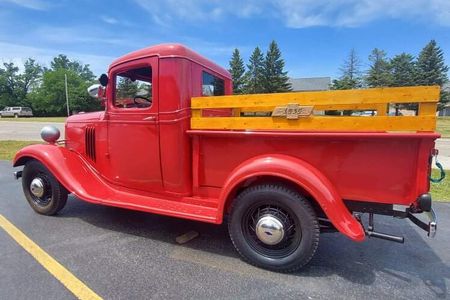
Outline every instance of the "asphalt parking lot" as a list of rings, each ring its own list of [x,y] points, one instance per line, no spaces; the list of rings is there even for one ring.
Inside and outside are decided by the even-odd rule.
[[[376,217],[376,229],[404,236],[406,240],[404,245],[373,239],[360,243],[355,243],[338,234],[322,234],[317,254],[306,268],[294,274],[278,274],[255,268],[241,261],[234,250],[227,234],[226,226],[218,226],[89,204],[70,196],[67,206],[55,217],[47,217],[36,214],[28,206],[21,190],[21,183],[12,179],[10,162],[0,161],[0,214],[4,216],[49,254],[104,299],[176,299],[184,298],[207,299],[278,299],[383,299],[387,298],[404,299],[421,299],[450,298],[450,204],[435,203],[439,221],[436,239],[429,239],[424,232],[406,220],[399,220],[388,217]],[[4,231],[0,229],[0,299],[48,299],[75,298],[72,294]],[[198,231],[201,236],[183,245],[178,245],[174,238],[190,230]]]

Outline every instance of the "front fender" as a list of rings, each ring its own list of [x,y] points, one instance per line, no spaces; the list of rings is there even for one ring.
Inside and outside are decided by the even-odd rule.
[[[220,203],[219,211],[221,219],[224,210],[225,204],[230,194],[242,183],[248,179],[260,176],[271,176],[280,177],[290,181],[296,184],[308,192],[318,203],[337,230],[351,239],[357,241],[362,241],[366,235],[361,225],[351,214],[333,185],[320,171],[308,163],[297,158],[285,155],[274,154],[269,156],[259,156],[246,161],[234,169],[226,181],[222,190],[219,203]]]
[[[99,183],[99,179],[94,172],[85,161],[81,159],[79,155],[67,149],[67,148],[49,144],[41,144],[37,145],[32,145],[22,148],[15,156],[13,163],[13,167],[24,165],[28,160],[33,159],[40,161],[57,179],[67,190],[84,200],[95,203],[99,203],[110,195],[110,190],[102,188],[104,186]],[[87,191],[96,191],[95,197]]]

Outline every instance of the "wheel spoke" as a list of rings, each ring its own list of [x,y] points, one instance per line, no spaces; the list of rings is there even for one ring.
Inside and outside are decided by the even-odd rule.
[[[296,223],[289,214],[287,210],[280,206],[267,203],[268,204],[256,206],[249,210],[248,214],[244,217],[243,224],[244,233],[247,237],[247,239],[254,250],[263,255],[274,258],[280,258],[288,256],[294,251],[295,251],[300,243],[302,233],[296,230]],[[275,244],[268,244],[274,240],[268,237],[264,241],[259,238],[257,231],[257,224],[262,218],[272,218],[278,222],[281,222],[284,233],[280,241]],[[281,233],[274,232],[274,234],[279,234]]]

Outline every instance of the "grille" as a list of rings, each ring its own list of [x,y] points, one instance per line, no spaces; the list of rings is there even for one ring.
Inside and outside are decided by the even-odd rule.
[[[85,132],[85,150],[86,156],[90,158],[91,160],[95,162],[96,160],[95,138],[95,128],[91,127],[86,127]]]

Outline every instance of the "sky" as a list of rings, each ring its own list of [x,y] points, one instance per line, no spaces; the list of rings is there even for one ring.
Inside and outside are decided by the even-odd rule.
[[[374,47],[382,49],[391,57],[402,52],[407,52],[416,56],[431,39],[435,39],[445,54],[446,63],[450,65],[450,0],[444,0],[228,0],[224,1],[214,0],[126,0],[118,1],[62,0],[58,1],[42,0],[0,0],[0,62],[13,62],[21,66],[29,56],[47,66],[52,58],[61,53],[89,65],[96,75],[106,72],[109,64],[116,58],[129,52],[151,45],[170,42],[182,43],[226,68],[234,48],[238,48],[246,63],[256,45],[266,52],[269,43],[274,39],[278,44],[286,64],[285,69],[291,77],[339,76],[339,69],[350,50],[354,48],[362,63],[362,71],[369,66],[368,56]]]

